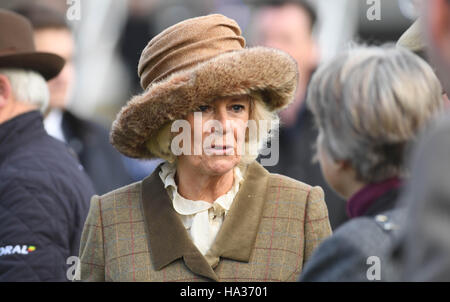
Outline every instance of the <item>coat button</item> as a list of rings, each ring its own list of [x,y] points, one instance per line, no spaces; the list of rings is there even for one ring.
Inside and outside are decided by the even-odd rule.
[[[393,228],[393,224],[388,222],[389,223],[384,224],[384,230],[389,231],[391,231]]]
[[[388,219],[388,217],[384,215],[377,215],[375,218],[375,219],[377,222],[381,222],[383,223],[387,221]]]

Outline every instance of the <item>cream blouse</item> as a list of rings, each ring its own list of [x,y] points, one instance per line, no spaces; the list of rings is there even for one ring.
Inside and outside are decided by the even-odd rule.
[[[178,193],[177,185],[175,182],[176,165],[165,162],[161,167],[161,171],[159,175],[172,201],[173,207],[181,219],[192,240],[195,245],[203,255],[209,250],[223,222],[225,216],[228,212],[238,191],[243,178],[240,169],[237,167],[234,168],[234,182],[232,187],[226,194],[219,197],[212,203],[200,200],[196,201],[190,200],[183,197]]]

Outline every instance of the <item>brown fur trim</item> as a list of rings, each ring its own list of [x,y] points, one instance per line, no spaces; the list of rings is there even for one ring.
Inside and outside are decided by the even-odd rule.
[[[223,54],[189,69],[178,72],[161,81],[154,83],[143,93],[134,97],[122,108],[112,126],[110,137],[111,142],[116,149],[127,156],[137,158],[148,159],[156,157],[148,151],[145,144],[165,123],[178,119],[184,118],[186,114],[195,110],[201,105],[210,102],[219,97],[233,96],[247,94],[253,91],[260,91],[271,110],[280,110],[292,102],[298,82],[298,72],[296,63],[290,56],[281,51],[263,47],[255,47]]]

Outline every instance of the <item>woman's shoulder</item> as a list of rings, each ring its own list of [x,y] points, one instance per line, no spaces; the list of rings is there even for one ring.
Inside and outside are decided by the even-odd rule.
[[[284,200],[302,204],[306,205],[310,202],[323,201],[324,197],[324,193],[321,187],[316,186],[314,187],[310,185],[281,174],[270,173],[268,179],[267,186],[268,186],[267,190],[269,199],[274,198],[277,200]]]
[[[288,189],[290,188],[295,189],[309,193],[312,189],[316,189],[321,187],[313,187],[313,186],[287,176],[275,173],[269,173],[269,184],[272,185],[278,185],[282,188]]]
[[[140,200],[141,193],[142,181],[139,181],[116,189],[100,196],[96,196],[96,198],[102,206],[102,208],[116,207],[120,207],[124,203],[128,204],[131,202],[135,202]]]
[[[267,176],[267,186],[272,189],[275,188],[278,192],[282,192],[289,191],[288,194],[299,194],[304,195],[306,199],[311,192],[313,196],[314,195],[323,196],[323,191],[321,187],[317,186],[313,186],[308,184],[284,175],[273,173],[268,172],[266,168],[256,161],[251,164],[248,167],[250,171],[250,174],[246,174],[246,177],[250,175],[260,177],[263,179]]]

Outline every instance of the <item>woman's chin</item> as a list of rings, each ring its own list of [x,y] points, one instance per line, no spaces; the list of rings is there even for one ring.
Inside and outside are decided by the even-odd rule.
[[[214,155],[212,156],[208,156],[203,163],[204,168],[211,174],[214,175],[221,175],[225,174],[231,170],[239,163],[239,159],[234,156],[218,155]]]

